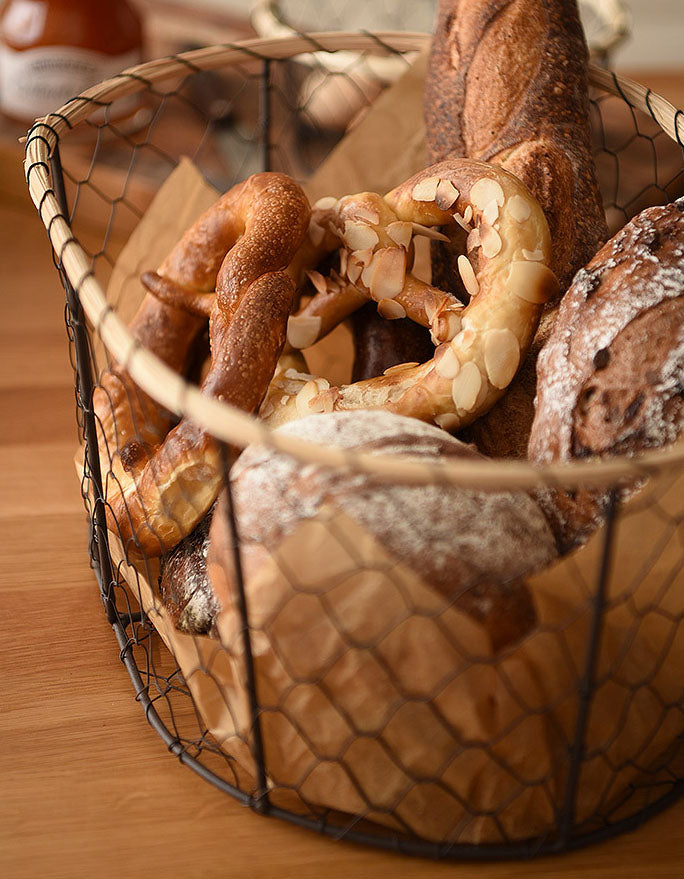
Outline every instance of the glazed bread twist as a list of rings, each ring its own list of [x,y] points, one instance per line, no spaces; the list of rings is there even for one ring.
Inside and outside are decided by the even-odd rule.
[[[189,262],[195,266],[189,289],[154,275],[146,276],[147,286],[181,313],[184,306],[193,316],[208,309],[212,363],[202,386],[203,392],[251,413],[258,408],[265,394],[285,342],[286,321],[293,303],[294,283],[285,270],[306,235],[310,212],[308,202],[300,187],[283,174],[256,174],[229,192],[197,222],[169,259],[174,264]],[[142,468],[128,468],[118,493],[110,500],[110,527],[116,527],[126,549],[153,557],[171,549],[196,526],[216,498],[223,476],[216,442],[186,418],[153,451]],[[224,257],[216,276],[216,296],[199,295],[195,292],[213,284],[212,278],[221,250]],[[207,251],[193,245],[202,235],[202,230],[206,230]],[[184,243],[191,242],[190,253],[184,253]]]
[[[322,206],[330,212],[329,223],[338,232],[349,253],[343,264],[346,277],[337,279],[331,292],[321,277],[322,289],[288,324],[288,342],[295,348],[306,348],[365,300],[376,299],[380,313],[388,318],[408,316],[430,329],[437,347],[434,358],[423,364],[404,364],[379,377],[336,388],[327,388],[323,380],[306,376],[296,392],[285,389],[279,404],[275,406],[272,394],[261,414],[272,426],[316,412],[377,407],[433,423],[450,430],[465,426],[491,407],[512,380],[536,330],[543,303],[557,294],[557,279],[549,268],[551,245],[548,226],[539,205],[517,178],[499,168],[470,160],[451,160],[424,170],[387,195],[384,200],[367,194]],[[459,267],[472,300],[466,308],[445,293],[416,280],[406,269],[414,223],[424,226],[470,225],[469,246],[476,269],[466,256],[461,256]],[[362,209],[366,222],[357,219]],[[355,219],[347,218],[352,209]]]
[[[428,71],[425,82],[424,104],[429,158],[436,162],[452,156],[465,156],[499,164],[522,180],[537,198],[549,222],[553,247],[552,267],[564,291],[575,272],[593,256],[608,234],[591,153],[586,46],[575,0],[440,0]]]

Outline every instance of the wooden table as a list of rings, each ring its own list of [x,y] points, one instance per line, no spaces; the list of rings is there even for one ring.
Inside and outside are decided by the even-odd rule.
[[[425,862],[334,842],[277,821],[260,818],[232,801],[169,756],[159,738],[146,724],[105,619],[86,551],[87,526],[72,463],[76,439],[73,382],[63,322],[63,294],[51,261],[45,231],[21,190],[19,155],[15,167],[0,166],[0,210],[3,286],[0,331],[0,391],[4,424],[0,437],[0,580],[3,632],[0,673],[3,684],[0,825],[0,874],[6,877],[265,877],[412,877],[453,876],[491,879],[539,876],[637,879],[684,876],[684,801],[629,835],[569,855],[527,863],[463,865]],[[684,107],[684,76],[646,78],[650,85]]]

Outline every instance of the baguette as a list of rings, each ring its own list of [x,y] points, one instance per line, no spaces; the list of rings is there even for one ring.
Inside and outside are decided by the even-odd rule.
[[[526,184],[544,209],[551,230],[554,252],[552,267],[565,291],[576,271],[590,260],[608,236],[591,150],[587,68],[588,55],[575,0],[441,0],[425,84],[424,102],[429,160],[435,162],[456,155],[500,164]]]

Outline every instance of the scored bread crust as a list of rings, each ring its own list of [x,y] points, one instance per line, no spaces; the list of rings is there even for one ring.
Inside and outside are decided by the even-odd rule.
[[[441,0],[425,83],[424,106],[429,160],[435,162],[452,155],[465,156],[502,165],[526,184],[542,206],[550,226],[554,250],[553,268],[565,290],[575,272],[593,256],[608,234],[591,152],[587,68],[587,51],[575,0]]]
[[[596,455],[633,454],[672,443],[680,436],[684,412],[684,197],[673,203],[645,210],[610,240],[578,275],[561,302],[553,330],[538,359],[537,407],[529,442],[529,459],[543,464]],[[582,489],[573,494],[556,492],[550,504],[552,522],[563,546],[570,545],[596,525],[605,504],[605,492]]]

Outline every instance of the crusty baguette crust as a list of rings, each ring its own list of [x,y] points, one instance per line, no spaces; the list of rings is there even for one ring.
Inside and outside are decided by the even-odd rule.
[[[519,177],[539,200],[548,219],[554,245],[554,268],[564,290],[577,270],[593,256],[608,235],[591,153],[587,71],[587,49],[574,0],[441,0],[426,79],[424,101],[429,159],[434,162],[453,154],[498,163]]]

